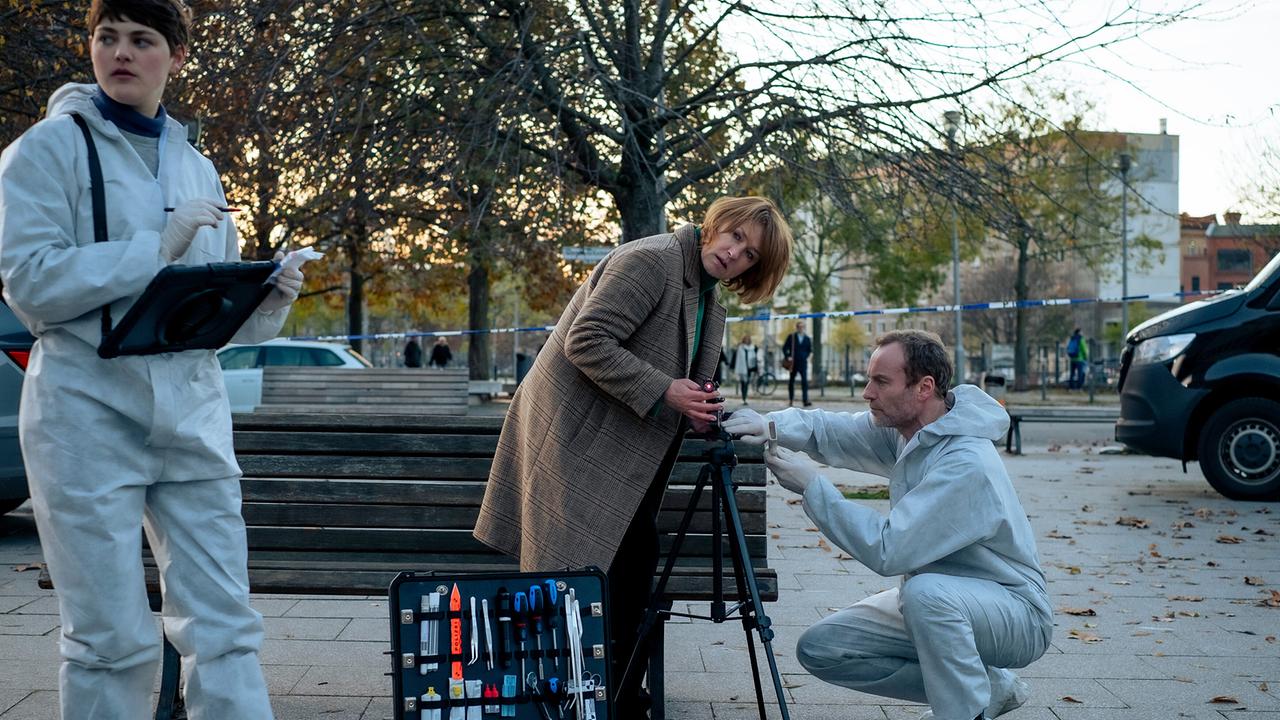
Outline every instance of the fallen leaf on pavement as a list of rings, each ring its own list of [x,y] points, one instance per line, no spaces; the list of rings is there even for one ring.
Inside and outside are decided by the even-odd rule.
[[[1220,696],[1216,696],[1209,701],[1210,703],[1225,704],[1239,704],[1239,702],[1234,696],[1228,696],[1222,695]]]
[[[1273,635],[1265,636],[1264,640],[1269,643],[1273,644],[1277,642],[1277,637]]]
[[[1076,629],[1072,629],[1069,633],[1069,637],[1088,643],[1097,643],[1102,641],[1102,638],[1093,633]]]
[[[1221,535],[1216,538],[1216,542],[1224,544],[1239,544],[1243,542],[1243,539],[1237,536],[1231,535]]]
[[[1059,612],[1070,615],[1077,616],[1096,616],[1097,614],[1095,610],[1091,608],[1075,608],[1065,607],[1059,609]]]
[[[825,552],[832,552],[832,549],[825,539],[820,537],[817,546]]]
[[[1269,687],[1268,682],[1264,681],[1259,684],[1259,690],[1264,693],[1269,691]]]
[[[1213,509],[1205,508],[1200,508],[1194,511],[1194,515],[1199,518],[1205,519],[1214,515]]]
[[[803,498],[790,498],[785,501],[787,505],[795,505],[799,504],[803,502]]]
[[[30,563],[14,566],[14,572],[21,572],[33,570],[40,570],[45,567],[45,563]]]
[[[1118,525],[1135,527],[1136,528],[1143,529],[1148,527],[1147,521],[1133,516],[1122,516],[1117,519],[1116,524]]]
[[[1200,602],[1204,600],[1204,597],[1200,596],[1182,595],[1175,595],[1168,598],[1171,601]]]
[[[1276,608],[1280,608],[1280,591],[1270,590],[1270,598],[1265,597],[1257,603],[1259,606]]]
[[[1196,526],[1192,522],[1185,520],[1181,520],[1173,523],[1172,528],[1175,530],[1181,530],[1187,528],[1192,528]]]
[[[1068,703],[1083,704],[1083,701],[1077,699],[1071,696],[1063,696],[1060,700]]]
[[[1260,586],[1266,584],[1260,577],[1254,576],[1245,576],[1244,580],[1246,585],[1255,586]]]
[[[1260,528],[1256,530],[1255,529],[1254,534],[1259,535],[1269,536],[1275,534],[1265,529]]]
[[[1143,637],[1150,636],[1152,633],[1149,631],[1136,631],[1132,633],[1132,637]]]
[[[1174,680],[1179,682],[1186,683],[1194,683],[1194,679],[1183,677],[1175,677]]]
[[[1059,539],[1071,539],[1072,536],[1060,534],[1056,528],[1047,533],[1046,537],[1050,538]]]

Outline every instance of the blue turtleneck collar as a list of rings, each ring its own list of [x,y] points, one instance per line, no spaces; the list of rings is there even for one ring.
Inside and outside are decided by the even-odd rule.
[[[159,138],[166,123],[167,115],[163,105],[159,105],[156,117],[148,118],[131,107],[118,102],[111,98],[99,87],[93,97],[93,102],[105,119],[109,120],[122,130],[132,134],[155,138]]]

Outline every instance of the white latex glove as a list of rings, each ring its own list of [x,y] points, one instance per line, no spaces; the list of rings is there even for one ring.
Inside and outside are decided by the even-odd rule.
[[[192,199],[184,202],[176,207],[168,216],[166,225],[161,235],[161,255],[166,263],[173,263],[187,251],[200,227],[216,227],[224,216],[217,203],[206,199]]]
[[[766,452],[764,458],[767,465],[782,487],[798,494],[804,494],[808,486],[819,474],[819,465],[804,454],[779,447],[773,452]]]
[[[763,445],[768,438],[768,422],[766,418],[750,408],[744,408],[733,411],[728,420],[723,423],[723,429],[745,445]]]
[[[275,277],[275,287],[261,303],[258,308],[260,312],[269,313],[288,306],[296,300],[302,287],[304,278],[303,274],[298,266],[292,263],[284,263]],[[272,260],[278,263],[282,263],[285,257],[283,252],[277,252]]]

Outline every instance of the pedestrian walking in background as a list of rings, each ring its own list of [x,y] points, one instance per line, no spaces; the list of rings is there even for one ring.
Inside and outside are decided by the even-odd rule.
[[[406,344],[403,353],[405,367],[412,368],[418,368],[422,367],[423,359],[423,352],[421,347],[416,338],[410,338]]]
[[[443,369],[452,361],[452,352],[445,337],[438,337],[432,349],[429,361],[430,366]]]
[[[1066,353],[1070,363],[1070,372],[1068,382],[1068,390],[1083,389],[1088,359],[1088,342],[1082,335],[1080,327],[1076,327],[1066,346]]]
[[[808,374],[808,360],[812,352],[812,340],[805,332],[805,325],[803,321],[798,321],[795,326],[795,331],[787,336],[783,349],[784,354],[783,367],[789,371],[788,392],[788,406],[794,404],[795,394],[795,380],[798,374],[801,380],[803,406],[808,407],[812,405],[809,399]]]
[[[750,382],[758,371],[758,350],[752,343],[752,337],[748,335],[743,335],[738,346],[735,349],[731,368],[738,380],[743,404],[748,404],[748,393]]]

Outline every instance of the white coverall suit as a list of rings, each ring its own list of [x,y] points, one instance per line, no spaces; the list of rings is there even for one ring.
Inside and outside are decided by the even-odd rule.
[[[797,642],[797,658],[807,670],[822,680],[867,693],[929,704],[937,720],[972,720],[982,712],[993,717],[1018,680],[1008,669],[1028,666],[1046,651],[1052,634],[1052,614],[1031,528],[993,443],[1006,432],[1009,417],[1002,407],[976,386],[962,384],[949,395],[949,411],[906,441],[897,430],[874,425],[868,411],[855,414],[789,409],[767,415],[776,423],[779,445],[808,454],[820,463],[889,477],[890,509],[888,516],[844,498],[826,477],[818,476],[806,487],[803,508],[827,538],[881,576],[902,575],[900,586],[877,594],[816,623]]]
[[[249,606],[245,528],[240,512],[240,471],[233,453],[231,419],[218,361],[211,349],[100,360],[101,307],[109,302],[116,323],[164,264],[159,241],[168,216],[163,210],[197,197],[226,201],[214,166],[187,143],[183,126],[170,119],[160,135],[158,178],[91,100],[95,85],[66,85],[51,97],[47,118],[30,129],[0,155],[0,270],[7,302],[36,337],[21,397],[19,431],[44,558],[57,590],[62,624],[60,690],[62,718],[138,720],[147,717],[162,645],[146,597],[139,527],[144,527],[162,575],[164,632],[182,656],[188,712],[192,720],[271,718],[271,710],[257,654],[263,634],[261,616]],[[228,217],[215,228],[201,228],[178,263],[191,265],[240,259],[235,227]],[[91,126],[105,179],[108,242],[95,243],[86,144],[69,114],[79,112]],[[268,314],[257,310],[236,336],[235,342],[261,342],[279,333],[288,306]]]

